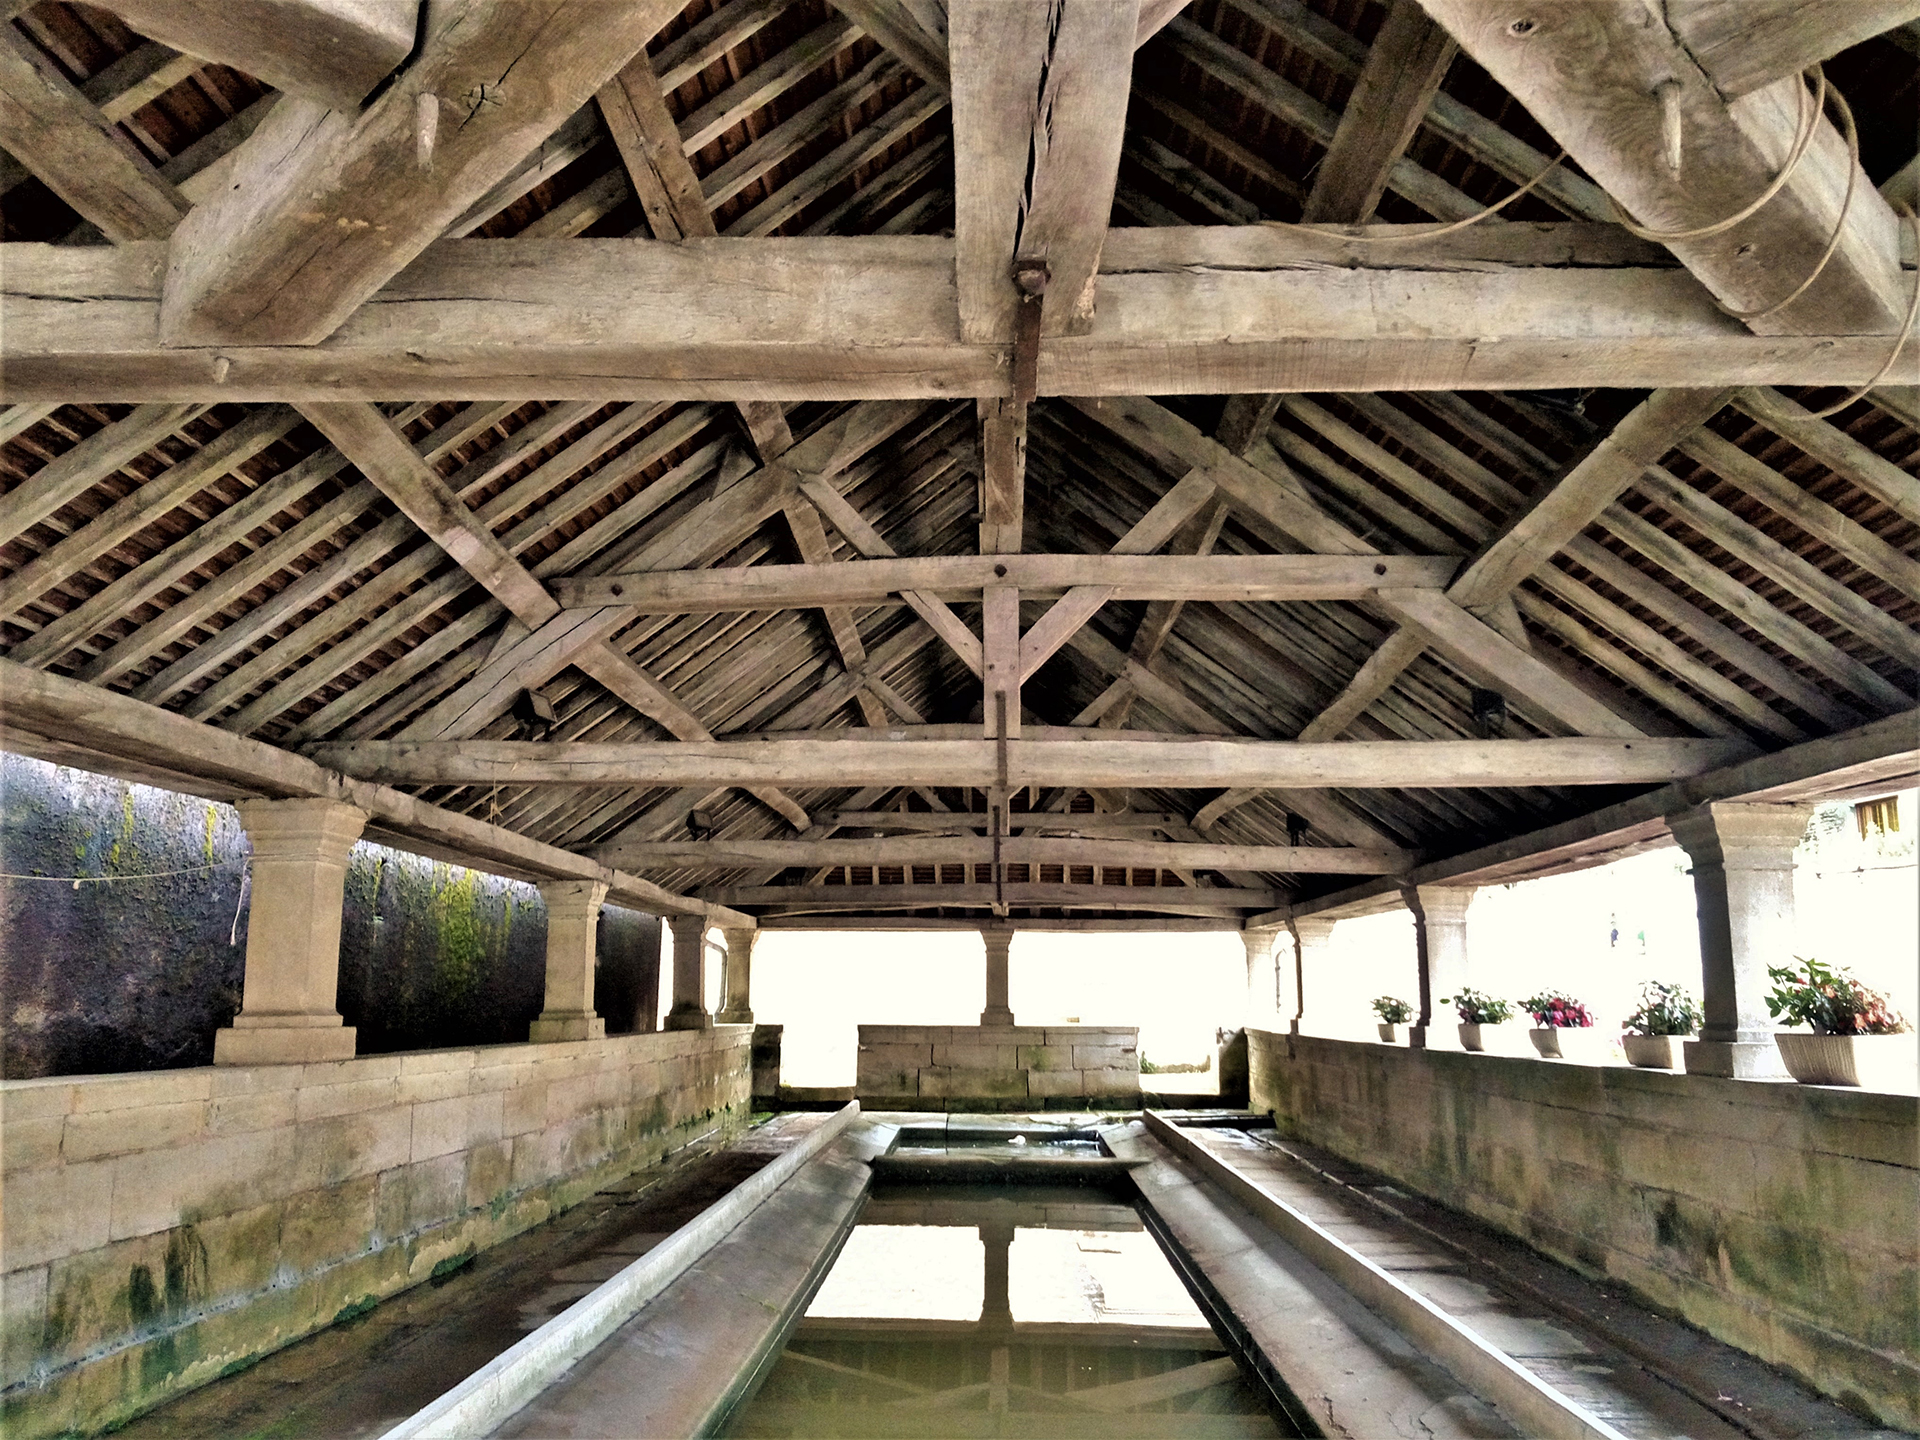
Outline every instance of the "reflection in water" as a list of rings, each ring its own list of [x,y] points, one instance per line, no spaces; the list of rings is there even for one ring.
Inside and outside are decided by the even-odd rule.
[[[758,1392],[728,1428],[733,1436],[857,1437],[1030,1436],[1052,1440],[1281,1435],[1256,1388],[1246,1382],[1131,1206],[1082,1188],[925,1187],[877,1190],[833,1269]]]

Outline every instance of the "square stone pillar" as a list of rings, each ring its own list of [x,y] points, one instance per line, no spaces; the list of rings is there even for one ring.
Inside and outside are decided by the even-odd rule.
[[[1276,949],[1281,932],[1272,929],[1242,930],[1247,970],[1247,998],[1246,1023],[1251,1027],[1270,1030],[1278,1025],[1279,1012]]]
[[[356,1047],[356,1030],[345,1026],[336,1006],[344,882],[351,849],[368,817],[350,804],[318,799],[278,801],[246,800],[237,805],[251,844],[251,898],[242,1008],[230,1027],[216,1032],[214,1058],[218,1065],[302,1063],[353,1058]]]
[[[1771,1078],[1783,1074],[1765,1001],[1769,987],[1768,966],[1790,963],[1795,945],[1794,853],[1813,810],[1811,804],[1710,803],[1668,818],[1669,829],[1692,861],[1702,965],[1703,1022],[1699,1039],[1684,1045],[1687,1072],[1744,1078]]]
[[[1467,911],[1477,891],[1472,887],[1406,886],[1401,891],[1415,919],[1418,966],[1418,1018],[1409,1032],[1409,1048],[1460,1049],[1456,1025],[1434,1014],[1437,1006],[1467,983],[1469,970],[1466,931]]]
[[[758,934],[757,929],[729,929],[722,931],[726,946],[726,960],[723,972],[723,1002],[721,1011],[715,1018],[715,1023],[753,1025],[754,1020],[750,999],[752,953]]]
[[[986,1007],[979,1018],[982,1026],[1011,1026],[1016,1022],[1009,1005],[1009,957],[1013,930],[1009,927],[990,927],[981,931],[985,947],[986,991]]]
[[[706,943],[707,919],[703,916],[675,915],[670,924],[673,942],[673,1004],[664,1022],[664,1030],[703,1030],[713,1027],[713,1018],[705,1009]]]
[[[1300,1035],[1304,1016],[1305,971],[1324,962],[1337,919],[1323,916],[1290,917],[1289,927],[1294,943],[1295,1010],[1290,1023],[1290,1034]]]
[[[553,881],[540,882],[539,888],[547,907],[548,923],[544,1011],[531,1023],[529,1040],[536,1043],[598,1039],[605,1036],[605,1020],[594,1010],[594,988],[599,916],[609,886],[603,881]]]

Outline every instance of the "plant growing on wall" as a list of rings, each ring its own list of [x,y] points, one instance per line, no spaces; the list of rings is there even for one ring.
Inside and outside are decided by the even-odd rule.
[[[1404,1000],[1390,996],[1381,996],[1371,1001],[1371,1007],[1381,1023],[1389,1025],[1403,1024],[1409,1021],[1414,1013],[1412,1006]]]
[[[1701,1006],[1683,986],[1650,980],[1641,986],[1639,1006],[1623,1021],[1623,1028],[1630,1034],[1649,1037],[1687,1035],[1697,1029],[1703,1018]]]
[[[1521,1005],[1538,1026],[1556,1029],[1591,1028],[1594,1022],[1591,1012],[1583,1003],[1559,991],[1546,991],[1520,1001]]]
[[[1768,967],[1774,988],[1767,998],[1769,1015],[1790,1025],[1806,1025],[1819,1035],[1880,1035],[1905,1033],[1911,1028],[1885,995],[1866,987],[1844,967],[1830,967],[1815,958],[1795,957],[1796,966]]]
[[[1455,996],[1442,998],[1441,1003],[1454,1005],[1461,1023],[1472,1025],[1489,1025],[1503,1023],[1513,1017],[1514,1008],[1511,1002],[1464,986]]]

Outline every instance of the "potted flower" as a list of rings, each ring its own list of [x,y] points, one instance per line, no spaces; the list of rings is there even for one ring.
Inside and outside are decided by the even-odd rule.
[[[1514,1010],[1511,1002],[1463,986],[1456,996],[1442,998],[1441,1004],[1453,1004],[1460,1019],[1459,1038],[1463,1049],[1473,1052],[1483,1052],[1485,1037],[1482,1028],[1503,1023],[1512,1017]]]
[[[1683,986],[1650,980],[1641,986],[1639,1007],[1625,1019],[1622,1043],[1628,1062],[1636,1067],[1681,1070],[1684,1064],[1682,1041],[1697,1029],[1703,1016],[1699,1004]]]
[[[1774,987],[1767,1000],[1770,1015],[1791,1025],[1807,1025],[1812,1034],[1778,1030],[1775,1037],[1786,1070],[1799,1083],[1860,1086],[1873,1089],[1911,1091],[1916,1087],[1917,1056],[1910,1026],[1891,1006],[1886,996],[1861,984],[1847,969],[1827,966],[1817,959],[1795,957],[1796,966],[1768,968]]]
[[[1371,1006],[1379,1019],[1378,1030],[1381,1041],[1391,1044],[1398,1043],[1397,1027],[1409,1021],[1414,1013],[1412,1006],[1404,1000],[1390,996],[1382,996],[1372,1001]]]
[[[1542,1058],[1573,1060],[1588,1064],[1603,1064],[1609,1057],[1611,1038],[1594,1031],[1593,1015],[1583,1003],[1557,990],[1544,992],[1523,1000],[1520,1005],[1534,1019],[1536,1027],[1529,1032],[1533,1045]]]

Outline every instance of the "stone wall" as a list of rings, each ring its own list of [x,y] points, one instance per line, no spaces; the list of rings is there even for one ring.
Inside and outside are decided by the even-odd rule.
[[[251,849],[234,807],[0,752],[0,872],[13,875],[110,877],[79,884],[47,879],[0,879],[0,1076],[10,1079],[187,1067],[211,1063],[214,1035],[239,1010],[252,895],[244,877]],[[362,1054],[523,1041],[544,1000],[546,910],[535,886],[362,842],[352,849],[343,902],[338,1007]],[[609,906],[600,922],[596,992],[609,1034],[651,1030],[656,1024],[661,937],[658,918]]]
[[[1826,1393],[1902,1429],[1920,1429],[1920,1111],[1911,1096],[1404,1048],[1250,1031],[1252,1104],[1293,1135],[1378,1171],[1452,1208],[1475,1215],[1584,1273],[1618,1282],[1718,1338],[1793,1372]]]
[[[581,1042],[409,1053],[303,1066],[240,1067],[6,1082],[0,1096],[0,1432],[20,1438],[103,1428],[446,1270],[697,1138],[733,1134],[748,1116],[750,1031],[732,1027]]]
[[[1045,1108],[1049,1102],[1139,1103],[1138,1029],[1077,1026],[940,1026],[862,1025],[858,1027],[858,1053],[855,1094],[865,1106],[883,1108],[945,1110]]]

